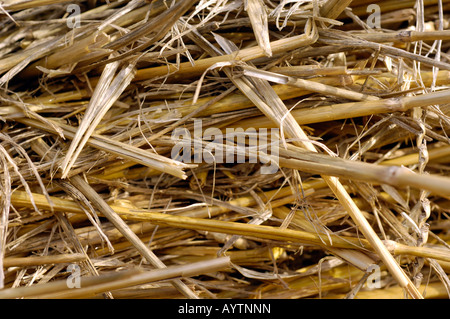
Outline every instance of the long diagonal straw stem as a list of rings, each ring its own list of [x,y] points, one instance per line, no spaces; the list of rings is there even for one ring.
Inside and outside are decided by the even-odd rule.
[[[142,241],[118,215],[102,197],[79,175],[75,175],[69,179],[71,184],[77,188],[92,204],[95,208],[105,216],[121,233],[125,238],[133,244],[133,245],[146,260],[155,267],[159,269],[163,269],[167,267]],[[198,299],[198,296],[184,283],[179,279],[173,279],[171,282],[173,286],[179,290],[185,297],[192,299]],[[33,149],[42,156],[48,156],[48,146],[42,139],[38,139],[33,145],[37,146]]]
[[[317,152],[315,146],[309,142],[309,139],[285,105],[267,81],[257,78],[250,79],[244,76],[239,78],[233,76],[231,70],[224,70],[235,85],[269,118],[282,130],[287,137],[294,139],[293,143],[310,151]],[[377,253],[386,266],[389,271],[401,287],[405,289],[412,298],[419,299],[424,298],[403,271],[367,221],[344,187],[337,177],[321,176],[333,192],[347,212]],[[233,50],[233,44],[220,37],[216,36],[216,39],[225,51]],[[265,94],[259,94],[254,90],[260,90]],[[315,29],[314,23],[312,23],[313,34]]]

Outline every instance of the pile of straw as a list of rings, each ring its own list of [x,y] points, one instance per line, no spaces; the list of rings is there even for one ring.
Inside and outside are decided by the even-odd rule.
[[[0,201],[0,298],[286,298],[448,298],[450,294],[450,177],[450,90],[450,0],[415,1],[321,0],[290,1],[236,0],[138,0],[126,1],[4,0],[0,7]]]

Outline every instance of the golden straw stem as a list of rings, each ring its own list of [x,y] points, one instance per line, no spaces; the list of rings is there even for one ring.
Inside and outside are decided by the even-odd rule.
[[[169,75],[173,73],[178,77],[191,76],[197,76],[202,74],[207,69],[213,65],[220,62],[228,62],[249,61],[266,56],[264,50],[257,46],[244,49],[225,55],[202,59],[195,61],[195,66],[188,62],[181,63],[177,66],[169,65],[137,70],[137,72],[134,80],[137,81],[145,80]],[[315,42],[317,38],[315,37],[311,37],[308,33],[300,35],[270,42],[270,46],[273,54],[281,52],[287,52],[293,49],[311,44]]]
[[[91,286],[78,288],[79,289],[69,289],[48,295],[40,295],[36,298],[53,299],[62,299],[87,298],[92,297],[103,292],[125,288],[163,280],[180,280],[176,278],[196,276],[206,273],[212,273],[226,269],[231,266],[230,257],[220,257],[214,259],[182,265],[172,266],[162,269],[158,269],[135,274],[126,278],[106,282]]]
[[[71,254],[52,255],[42,256],[18,257],[5,257],[3,261],[3,265],[5,268],[12,267],[22,267],[43,265],[48,264],[67,263],[71,263],[80,262],[86,260],[86,255],[79,253],[75,253]]]

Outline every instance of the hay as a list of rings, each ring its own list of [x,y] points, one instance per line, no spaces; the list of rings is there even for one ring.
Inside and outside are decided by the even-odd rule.
[[[450,220],[449,140],[450,112],[449,1],[378,1],[375,7],[365,0],[345,1],[190,1],[77,1],[6,1],[0,6],[0,117],[2,125],[0,133],[0,298],[145,298],[149,299],[202,298],[261,299],[274,298],[448,298],[450,294]]]

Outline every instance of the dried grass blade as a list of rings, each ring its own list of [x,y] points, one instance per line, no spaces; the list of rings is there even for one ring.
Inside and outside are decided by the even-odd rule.
[[[64,160],[61,165],[62,173],[62,178],[66,178],[70,169],[74,164],[80,153],[100,121],[109,109],[127,87],[131,81],[135,74],[134,64],[132,63],[123,68],[114,78],[113,75],[119,66],[117,61],[106,66],[99,81],[88,106],[84,117],[75,135]]]
[[[261,0],[246,0],[246,9],[250,19],[255,37],[259,46],[264,52],[266,56],[270,57],[272,56],[272,52],[270,44],[268,25],[268,19],[266,10],[264,2]]]

